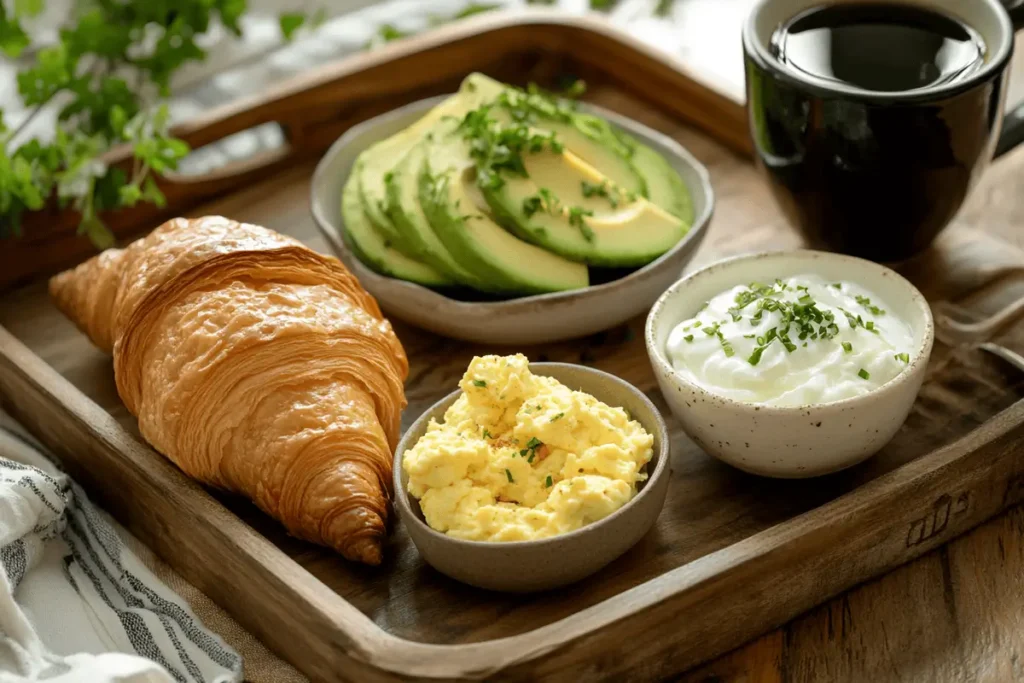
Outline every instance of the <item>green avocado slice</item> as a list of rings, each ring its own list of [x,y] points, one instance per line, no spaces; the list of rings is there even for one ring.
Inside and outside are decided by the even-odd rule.
[[[422,260],[458,283],[479,289],[485,289],[486,285],[479,278],[457,261],[432,228],[419,200],[419,173],[423,165],[426,143],[422,142],[409,150],[387,178],[387,202],[389,213],[396,227],[421,255]]]
[[[399,147],[402,139],[389,138],[370,147],[360,154],[353,167],[352,176],[356,179],[361,206],[366,218],[373,226],[389,243],[396,250],[411,258],[416,258],[416,252],[402,237],[387,214],[384,202],[385,188],[383,177],[394,158],[395,148]]]
[[[679,174],[664,157],[649,146],[633,141],[632,160],[634,166],[644,178],[650,200],[670,213],[682,219],[687,229],[692,226],[694,215],[691,195],[685,183]]]
[[[476,197],[476,185],[472,178],[473,168],[467,143],[448,125],[448,131],[436,130],[424,149],[423,164],[419,174],[419,199],[425,215],[434,231],[455,259],[479,279],[485,291],[510,294],[543,293],[584,288],[590,283],[586,265],[572,262],[519,239],[496,223],[481,210],[482,198]]]
[[[344,225],[342,236],[344,242],[362,262],[375,271],[384,275],[413,282],[430,287],[450,286],[452,282],[430,266],[410,258],[394,249],[382,234],[378,232],[366,215],[360,198],[357,177],[353,173],[347,182],[342,192],[341,208]]]
[[[487,189],[484,193],[498,220],[524,239],[567,258],[599,266],[626,267],[646,264],[672,248],[685,234],[686,228],[680,219],[648,200],[624,191],[567,148],[560,152],[547,150],[522,156],[527,176],[510,176],[497,188]]]

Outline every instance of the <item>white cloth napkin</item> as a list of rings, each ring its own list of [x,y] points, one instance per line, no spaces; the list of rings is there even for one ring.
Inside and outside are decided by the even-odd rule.
[[[242,659],[218,637],[205,628],[186,603],[163,584],[124,545],[115,530],[79,488],[46,457],[37,443],[4,413],[0,412],[0,683],[43,681],[50,683],[236,683],[242,680]]]

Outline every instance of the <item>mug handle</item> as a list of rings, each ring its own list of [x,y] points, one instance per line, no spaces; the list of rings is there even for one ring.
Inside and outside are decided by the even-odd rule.
[[[997,143],[994,153],[994,159],[1006,153],[1024,141],[1024,103],[1019,104],[1005,116],[1002,126],[1002,131]],[[1015,31],[1024,29],[1024,0],[1001,0],[1009,15]]]

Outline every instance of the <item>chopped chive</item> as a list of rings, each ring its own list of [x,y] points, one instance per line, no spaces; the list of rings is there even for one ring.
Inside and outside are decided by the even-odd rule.
[[[803,294],[798,300],[799,303],[804,304],[808,304],[814,302],[813,298],[808,294]]]
[[[689,343],[693,343],[692,342],[694,338],[694,335],[690,334],[684,337],[684,340]]]
[[[553,484],[552,476],[548,475],[545,481],[545,487],[550,488]]]
[[[530,451],[529,457],[527,459],[528,464],[532,464],[533,461],[536,454],[536,451]]]
[[[763,352],[767,347],[763,345],[755,348],[753,352],[748,359],[748,363],[754,366],[758,365],[761,359]]]
[[[487,429],[485,427],[482,434],[483,438],[488,439],[492,439],[493,437]]]
[[[865,369],[861,368],[858,373],[858,376],[866,380],[870,379],[870,374]]]
[[[486,387],[486,381],[482,380],[473,380],[473,385],[477,387]]]
[[[554,422],[564,417],[564,412],[560,412],[554,416],[550,419],[550,422]]]
[[[842,342],[842,346],[846,354],[847,353],[851,353],[853,349],[852,344],[849,342],[844,342],[846,341]]]
[[[870,298],[863,296],[857,295],[855,299],[857,303],[865,308],[875,315],[881,315],[885,314],[885,311],[876,306],[872,305]]]
[[[514,483],[513,477],[509,469],[508,468],[504,469],[509,483]]]
[[[909,363],[909,353],[898,353],[900,354],[895,354],[894,358],[899,361],[903,362],[905,364]]]
[[[841,283],[834,283],[830,285],[830,286],[837,289],[841,289],[842,287]]]
[[[527,442],[526,447],[529,449],[535,449],[539,447],[544,444],[540,440],[535,437],[533,437]]]

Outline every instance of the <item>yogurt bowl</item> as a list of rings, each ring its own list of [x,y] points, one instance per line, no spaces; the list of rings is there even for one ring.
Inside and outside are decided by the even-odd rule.
[[[877,452],[895,435],[909,413],[923,381],[933,343],[933,321],[928,302],[914,286],[892,270],[867,260],[813,250],[751,254],[721,261],[685,277],[668,289],[653,306],[646,321],[645,340],[654,372],[665,399],[687,434],[707,453],[752,474],[784,478],[803,478],[831,473],[859,463]],[[779,405],[763,400],[745,400],[699,381],[691,371],[675,367],[668,351],[669,337],[680,324],[694,317],[710,300],[739,285],[755,282],[768,282],[805,275],[855,285],[877,294],[887,307],[884,315],[894,316],[910,329],[907,350],[895,357],[906,365],[893,377],[853,397]],[[841,316],[834,322],[842,329],[855,326],[857,311],[849,322]],[[829,357],[841,361],[843,350],[837,337],[837,352]],[[738,362],[747,363],[746,354],[737,354],[733,367]]]

